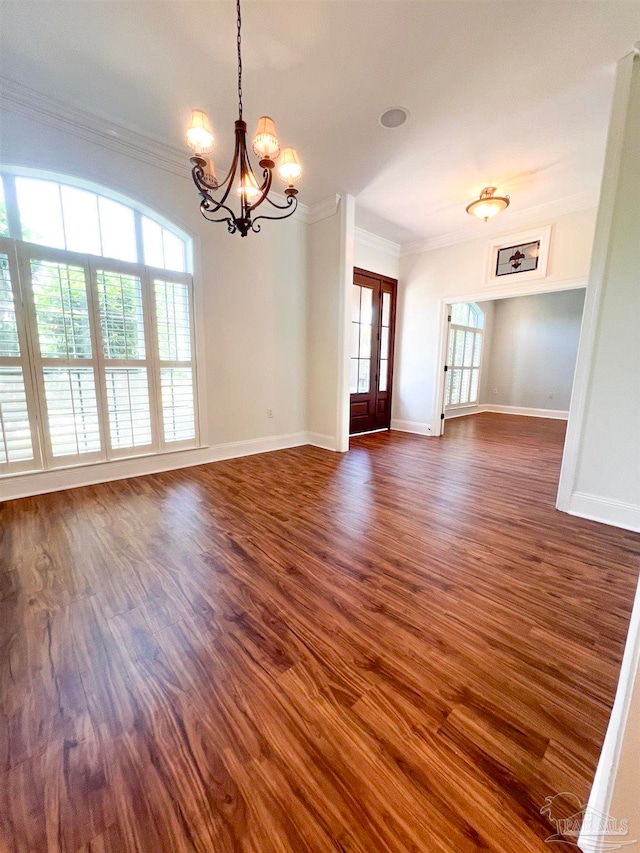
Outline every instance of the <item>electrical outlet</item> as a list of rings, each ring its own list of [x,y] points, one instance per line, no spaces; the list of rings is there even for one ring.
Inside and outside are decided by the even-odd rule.
[[[267,418],[271,419],[274,415],[273,414],[273,409],[269,408],[267,410]]]
[[[498,389],[496,388],[494,388],[492,393],[495,395],[498,393]]]
[[[548,398],[551,399],[554,397],[554,392],[552,391],[550,391],[548,395]]]

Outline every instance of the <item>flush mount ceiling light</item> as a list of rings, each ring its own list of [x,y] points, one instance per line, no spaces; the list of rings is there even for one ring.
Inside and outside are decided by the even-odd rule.
[[[496,187],[487,187],[482,190],[478,199],[469,204],[466,208],[466,212],[486,221],[505,209],[509,206],[510,200],[509,196],[500,197],[494,195],[496,191]]]
[[[240,0],[237,0],[238,109],[240,115],[235,123],[235,147],[231,167],[223,180],[218,182],[213,160],[202,156],[211,152],[214,146],[214,139],[208,117],[201,109],[192,110],[190,125],[186,133],[187,144],[194,150],[195,156],[191,158],[192,176],[201,198],[200,210],[205,219],[214,222],[226,222],[229,233],[239,232],[244,238],[251,231],[260,232],[259,219],[283,219],[292,216],[298,205],[296,184],[301,177],[302,171],[296,152],[293,148],[285,148],[281,151],[273,120],[265,115],[259,119],[252,147],[263,173],[258,179],[251,165],[247,148],[246,133],[247,127],[243,117],[241,37],[241,19]],[[278,204],[269,195],[276,161],[280,157],[278,175],[287,186],[284,191],[286,198],[285,204]],[[253,216],[253,213],[265,201],[282,214]],[[230,195],[234,188],[240,200],[240,211],[238,216],[230,206]],[[213,192],[218,192],[218,199],[214,198]]]
[[[388,129],[393,129],[398,127],[405,123],[409,115],[409,111],[402,107],[393,107],[383,112],[379,119],[381,125]]]

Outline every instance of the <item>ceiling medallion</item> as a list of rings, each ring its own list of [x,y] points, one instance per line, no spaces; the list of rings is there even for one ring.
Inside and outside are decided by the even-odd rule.
[[[510,196],[499,197],[494,195],[496,191],[496,187],[487,187],[482,190],[478,199],[469,204],[466,208],[467,213],[475,216],[480,219],[487,221],[508,207],[510,203]]]
[[[191,159],[193,179],[201,198],[200,210],[205,219],[214,222],[226,222],[229,233],[239,232],[244,238],[250,230],[257,233],[261,230],[259,219],[283,219],[292,216],[298,205],[296,184],[301,177],[302,171],[295,149],[287,147],[281,151],[273,120],[265,115],[259,119],[252,146],[263,175],[258,179],[251,165],[247,148],[246,133],[247,127],[243,117],[240,0],[237,1],[238,106],[240,115],[235,123],[235,146],[232,164],[224,180],[218,181],[212,159],[201,156],[213,151],[214,139],[208,117],[202,110],[193,110],[190,125],[186,133],[187,144],[196,152]],[[269,196],[276,161],[279,157],[278,175],[287,186],[284,191],[286,199],[285,204],[279,204]],[[282,214],[252,216],[253,212],[265,201]],[[237,216],[229,203],[232,189],[240,198],[240,212]]]

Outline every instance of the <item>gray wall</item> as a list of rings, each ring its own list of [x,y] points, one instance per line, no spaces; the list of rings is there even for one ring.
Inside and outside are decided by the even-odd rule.
[[[480,403],[487,404],[568,411],[575,368],[585,293],[582,289],[495,300],[492,315],[487,316],[487,330]]]

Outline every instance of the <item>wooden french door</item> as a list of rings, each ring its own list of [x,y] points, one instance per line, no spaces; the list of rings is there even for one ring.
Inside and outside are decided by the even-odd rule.
[[[397,281],[393,279],[355,268],[352,290],[350,396],[350,434],[390,427]]]

